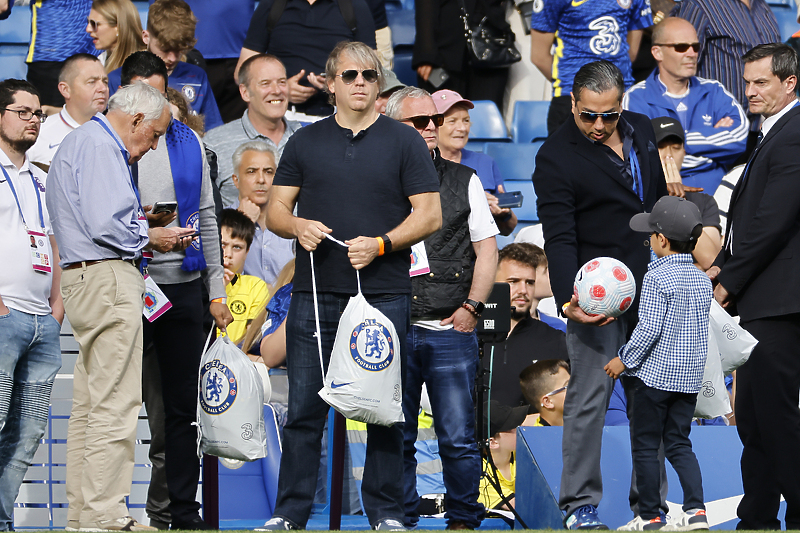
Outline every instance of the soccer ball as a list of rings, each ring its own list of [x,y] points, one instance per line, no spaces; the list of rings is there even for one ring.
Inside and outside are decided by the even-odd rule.
[[[592,316],[603,315],[609,317],[617,317],[624,313],[630,306],[636,294],[636,286],[634,278],[631,272],[625,264],[616,259],[608,257],[598,257],[586,263],[577,273],[574,284],[574,292],[583,311]]]

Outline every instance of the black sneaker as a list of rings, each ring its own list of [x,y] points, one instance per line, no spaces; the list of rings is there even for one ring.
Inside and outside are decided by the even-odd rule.
[[[255,528],[254,532],[255,531],[289,530],[297,530],[301,529],[289,521],[281,517],[274,517],[269,520],[262,526],[259,528]]]
[[[188,521],[181,521],[173,520],[170,529],[175,530],[185,530],[194,531],[211,530],[215,529],[210,526],[198,516]],[[152,519],[151,522],[152,525]]]

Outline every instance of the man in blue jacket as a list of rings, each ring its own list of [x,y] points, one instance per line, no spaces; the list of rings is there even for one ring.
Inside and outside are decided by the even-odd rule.
[[[695,28],[684,19],[672,17],[665,20],[656,26],[653,32],[653,44],[651,51],[657,63],[657,67],[647,79],[632,86],[623,98],[623,108],[644,114],[651,118],[667,116],[678,119],[685,129],[685,142],[686,156],[680,172],[685,186],[702,188],[707,194],[713,195],[727,170],[745,149],[749,127],[749,122],[744,111],[736,99],[720,82],[695,76],[700,47]]]

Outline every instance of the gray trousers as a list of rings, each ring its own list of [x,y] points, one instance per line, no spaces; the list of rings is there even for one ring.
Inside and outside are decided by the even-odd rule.
[[[573,321],[567,321],[567,348],[570,359],[571,375],[564,406],[562,453],[563,466],[559,500],[560,507],[569,516],[579,508],[586,505],[598,506],[602,496],[602,478],[600,464],[603,426],[614,383],[602,368],[617,354],[620,347],[625,343],[637,320],[636,314],[628,312],[604,327],[581,324]]]

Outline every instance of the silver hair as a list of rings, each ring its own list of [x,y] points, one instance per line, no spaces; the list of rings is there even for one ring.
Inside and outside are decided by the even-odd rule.
[[[238,175],[242,157],[245,152],[252,151],[266,153],[271,153],[277,165],[278,157],[277,151],[273,147],[262,141],[249,141],[237,147],[232,156],[233,169],[233,173]]]
[[[132,116],[138,113],[143,113],[145,122],[159,119],[168,105],[166,98],[155,88],[143,82],[137,82],[130,85],[125,86],[116,91],[109,101],[109,112],[117,110]]]
[[[402,117],[402,107],[403,101],[407,98],[432,98],[431,94],[426,90],[416,87],[408,86],[397,91],[391,95],[386,105],[386,116],[399,121]]]

